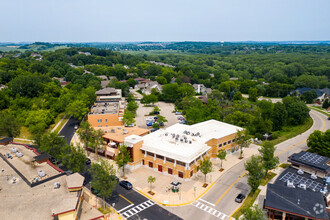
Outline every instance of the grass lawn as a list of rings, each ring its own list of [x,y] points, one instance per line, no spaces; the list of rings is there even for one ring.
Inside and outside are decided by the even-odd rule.
[[[254,193],[250,192],[250,193],[246,198],[240,208],[234,213],[232,217],[235,217],[233,218],[238,219],[243,213],[247,208],[251,207],[259,194],[261,190],[259,189],[257,189]]]
[[[313,125],[313,121],[312,118],[309,118],[307,122],[305,124],[296,126],[284,126],[282,130],[279,133],[279,137],[276,139],[269,141],[270,142],[275,145],[276,145],[284,141],[294,137],[306,131]]]
[[[317,106],[312,106],[314,107],[309,107],[309,108],[319,112],[329,117],[330,117],[330,114],[323,111],[322,112],[323,109],[321,107]]]
[[[262,179],[260,185],[265,186],[272,178],[276,176],[276,173],[271,172],[269,173],[268,173],[266,177]]]
[[[16,138],[29,139],[31,138],[31,134],[27,127],[23,126],[21,126],[20,133],[20,135]]]
[[[59,133],[60,130],[68,120],[68,118],[63,119],[62,121],[56,129],[55,132]]]
[[[104,208],[103,206],[97,209],[104,214],[107,214],[111,212],[110,208],[108,207]]]
[[[53,125],[52,123],[46,131],[47,131],[47,132],[52,130],[56,125],[62,118],[65,114],[65,112],[59,114],[58,115],[55,119]]]

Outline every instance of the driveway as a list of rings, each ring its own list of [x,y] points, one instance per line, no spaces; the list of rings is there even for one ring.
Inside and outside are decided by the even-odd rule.
[[[168,121],[169,122],[164,123],[164,128],[166,128],[179,122],[176,115],[173,113],[174,109],[174,104],[172,103],[159,102],[154,105],[157,106],[158,106],[160,110],[160,115],[164,116]],[[136,121],[136,125],[139,127],[144,128],[148,128],[146,125],[146,119],[148,118],[155,117],[147,115],[153,110],[153,107],[146,107],[138,101],[139,107],[137,110],[137,115],[135,119]]]

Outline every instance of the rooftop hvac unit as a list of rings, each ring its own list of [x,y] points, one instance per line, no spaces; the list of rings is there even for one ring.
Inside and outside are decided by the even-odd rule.
[[[200,132],[197,132],[196,135],[199,136],[200,136]]]
[[[126,134],[129,132],[125,130],[123,133]]]
[[[192,144],[192,141],[189,141],[189,144]]]
[[[180,139],[181,142],[183,142],[183,139]]]
[[[120,130],[121,128],[122,127],[118,127],[116,128]]]
[[[106,130],[103,131],[106,133],[108,133],[108,131]]]
[[[188,142],[186,138],[185,141],[186,144]]]
[[[60,188],[60,182],[55,182],[54,185],[54,189],[56,189]]]
[[[287,183],[287,187],[291,188],[295,188],[294,183],[288,180]]]
[[[111,129],[111,133],[115,133],[115,129]]]

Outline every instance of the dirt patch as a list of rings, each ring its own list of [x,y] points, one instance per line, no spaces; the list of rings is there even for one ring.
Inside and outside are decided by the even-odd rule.
[[[218,170],[220,171],[221,172],[225,169],[222,168]]]
[[[242,157],[237,158],[239,159],[240,159],[240,160],[244,158],[245,157],[240,156]]]
[[[151,195],[154,195],[155,193],[151,191],[149,191],[147,192]]]
[[[207,182],[206,184],[205,182],[202,187],[205,188],[208,186]]]

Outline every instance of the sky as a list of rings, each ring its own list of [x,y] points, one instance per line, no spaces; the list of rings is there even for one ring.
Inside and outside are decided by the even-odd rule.
[[[0,30],[0,42],[33,42],[37,41],[48,42],[130,42],[153,41],[267,41],[313,41],[330,40],[330,0],[186,0],[58,0],[0,0],[1,15]]]

